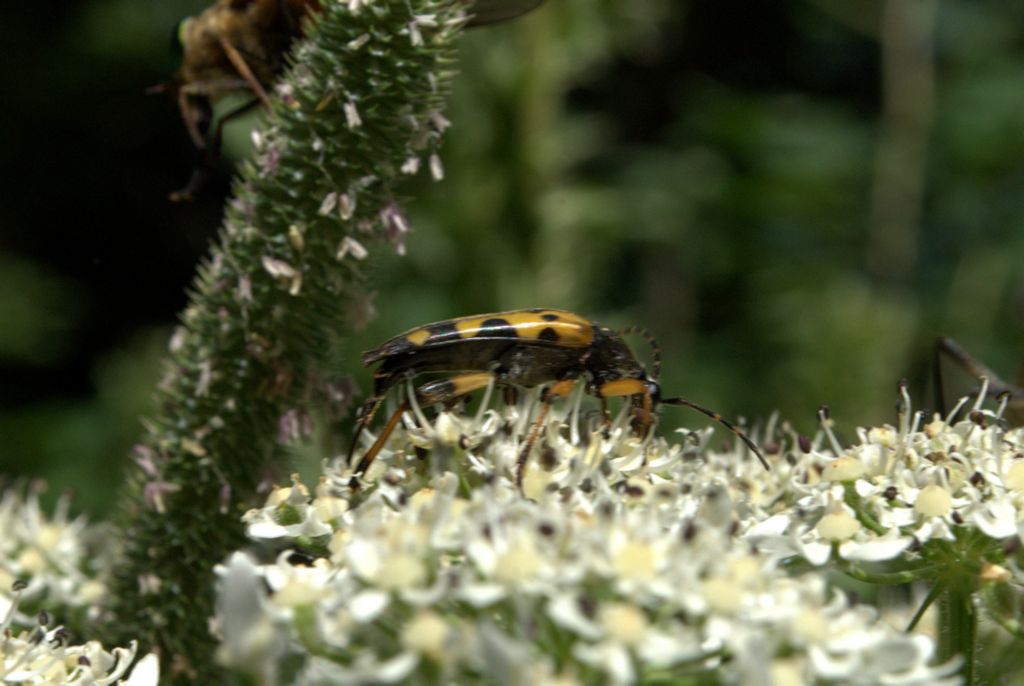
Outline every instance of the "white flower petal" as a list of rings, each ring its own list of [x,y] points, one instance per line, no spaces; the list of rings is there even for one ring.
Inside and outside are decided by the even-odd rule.
[[[464,601],[477,608],[488,607],[505,598],[508,592],[508,588],[502,584],[490,583],[469,583],[458,589],[456,595],[457,598]]]
[[[894,559],[910,546],[913,541],[913,537],[905,536],[899,536],[895,528],[882,537],[869,539],[865,541],[847,541],[841,544],[839,551],[841,557],[850,560],[872,562]]]
[[[602,634],[602,629],[597,623],[585,616],[581,609],[577,598],[567,594],[563,594],[556,597],[549,602],[547,608],[548,614],[554,622],[584,638],[593,641],[598,640]]]
[[[975,525],[984,533],[991,538],[1000,539],[1015,535],[1017,531],[1017,510],[1009,499],[999,499],[980,504],[968,514],[967,520]]]
[[[374,681],[382,683],[398,683],[406,679],[412,672],[419,662],[419,657],[416,653],[408,652],[403,652],[388,660],[379,663],[373,671],[367,676],[371,676]]]
[[[158,656],[153,653],[149,653],[137,662],[133,668],[129,677],[124,683],[125,686],[158,686],[159,682],[160,665]]]
[[[367,590],[353,596],[348,602],[348,608],[354,620],[361,623],[372,622],[389,606],[390,596],[387,592],[376,590]]]

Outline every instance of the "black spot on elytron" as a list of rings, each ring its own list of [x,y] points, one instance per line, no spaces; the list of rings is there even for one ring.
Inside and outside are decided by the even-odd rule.
[[[541,318],[546,321],[555,321],[560,318],[558,314],[549,313],[541,315]]]
[[[500,318],[491,318],[483,321],[476,337],[499,338],[518,338],[518,332],[506,319]]]
[[[428,336],[422,346],[427,346],[451,340],[459,336],[456,326],[451,320],[431,324],[427,326]]]
[[[558,333],[554,328],[550,327],[546,327],[542,329],[538,335],[538,339],[541,340],[551,342],[556,342],[560,339],[560,335]]]

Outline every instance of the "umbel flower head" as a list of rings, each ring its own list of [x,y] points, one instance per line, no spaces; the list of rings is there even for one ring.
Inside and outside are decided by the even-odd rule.
[[[149,654],[134,665],[137,649],[134,642],[127,648],[118,647],[108,651],[97,641],[75,644],[63,626],[50,626],[50,615],[41,611],[33,621],[19,629],[18,606],[27,585],[19,582],[14,585],[9,596],[0,597],[0,681],[4,684],[24,684],[28,686],[80,686],[121,684],[125,686],[157,686],[159,679],[159,663],[156,654]]]
[[[710,431],[678,432],[678,442],[633,436],[622,417],[607,428],[571,401],[547,420],[521,492],[514,484],[514,465],[536,412],[536,395],[512,405],[465,415],[442,410],[431,420],[415,406],[386,445],[360,493],[351,490],[348,466],[328,463],[312,493],[297,480],[272,492],[265,507],[246,514],[249,537],[281,547],[278,557],[265,565],[240,552],[220,567],[220,660],[263,681],[412,683],[441,681],[559,684],[661,682],[707,674],[723,681],[792,683],[927,684],[959,683],[960,659],[936,661],[936,646],[928,636],[894,629],[874,608],[858,605],[826,581],[827,561],[853,574],[858,563],[885,560],[910,573],[936,561],[923,562],[932,542],[1000,533],[1021,504],[1011,487],[1016,461],[1003,448],[1020,444],[1022,435],[998,427],[913,421],[861,432],[859,444],[846,450],[821,448],[829,431],[808,442],[789,435],[769,474],[740,450],[710,450]],[[966,476],[957,480],[931,456],[940,446]],[[928,502],[933,484],[949,492],[949,505]],[[975,469],[988,475],[983,489],[970,483]]]
[[[44,609],[51,613],[70,613],[78,617],[91,616],[107,591],[101,577],[113,558],[113,545],[98,527],[88,524],[83,517],[72,519],[68,515],[69,497],[60,498],[52,516],[42,510],[35,489],[11,488],[0,493],[0,610],[0,616],[15,606],[13,587],[18,586],[18,606],[30,613]],[[26,624],[32,621],[27,615],[19,614],[13,617],[16,623]]]
[[[948,417],[926,417],[910,411],[910,400],[904,388],[900,425],[858,430],[859,443],[845,449],[841,448],[824,416],[822,437],[828,440],[832,451],[812,447],[780,467],[777,475],[787,479],[786,507],[747,530],[747,539],[775,552],[797,554],[816,566],[835,558],[854,563],[900,562],[899,567],[911,571],[922,565],[937,569],[955,561],[965,546],[974,546],[970,556],[991,563],[1002,563],[1020,545],[1024,515],[1024,429],[1007,429],[999,412],[984,412],[980,399],[963,420],[954,422]]]

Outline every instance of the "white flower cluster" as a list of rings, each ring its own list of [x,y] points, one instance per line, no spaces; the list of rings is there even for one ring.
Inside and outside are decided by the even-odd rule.
[[[1024,428],[1005,429],[998,413],[983,412],[979,401],[965,419],[951,424],[938,416],[927,421],[919,414],[904,413],[900,427],[884,426],[859,431],[859,442],[843,451],[825,422],[825,436],[833,446],[831,452],[811,448],[792,461],[777,466],[772,478],[788,493],[780,500],[786,505],[748,530],[745,537],[768,552],[798,554],[816,566],[830,561],[833,549],[842,560],[854,563],[875,563],[900,558],[912,564],[923,560],[918,551],[932,545],[956,552],[961,545],[973,545],[977,557],[985,545],[996,551],[1006,545],[1018,548],[1024,534]],[[1019,568],[1013,567],[1019,581],[1024,581]],[[909,399],[904,395],[904,406],[909,408]]]
[[[23,489],[11,488],[0,493],[0,610],[0,616],[14,606],[14,584],[24,588],[20,593],[20,606],[30,612],[44,608],[51,612],[78,611],[86,613],[95,607],[105,594],[105,585],[98,579],[99,569],[105,562],[99,559],[99,547],[90,542],[98,533],[82,518],[68,519],[68,498],[60,499],[52,517],[43,512],[35,493],[23,494]],[[24,625],[33,621],[22,615],[15,615],[15,623]]]
[[[367,491],[352,493],[348,468],[328,465],[313,494],[299,483],[275,490],[264,507],[245,516],[250,538],[288,548],[273,563],[262,565],[240,552],[217,570],[221,577],[217,627],[222,638],[220,660],[267,683],[352,683],[481,682],[546,684],[667,682],[708,672],[728,682],[794,684],[827,681],[862,684],[958,684],[956,661],[936,666],[930,638],[891,629],[871,608],[854,606],[826,584],[824,570],[809,567],[799,576],[786,570],[787,562],[815,543],[826,525],[789,515],[793,501],[812,498],[821,521],[843,507],[843,493],[821,485],[823,473],[808,466],[828,458],[815,450],[787,461],[778,458],[771,474],[739,450],[713,453],[706,445],[711,432],[683,432],[682,444],[633,437],[621,416],[609,429],[580,419],[579,403],[554,414],[542,431],[521,492],[513,481],[514,463],[530,430],[531,398],[500,412],[485,410],[470,418],[443,412],[430,422],[417,409],[404,419],[366,478]]]
[[[31,620],[17,608],[32,594],[65,600],[64,610],[77,604],[70,599],[57,594],[74,592],[72,587],[59,584],[60,569],[48,569],[29,561],[36,555],[59,556],[62,552],[73,553],[79,550],[76,539],[82,524],[69,525],[61,509],[51,523],[39,513],[39,505],[35,498],[26,500],[7,490],[0,500],[0,527],[5,554],[19,550],[18,560],[4,559],[3,574],[31,571],[30,581],[17,581],[4,587],[0,599],[0,683],[33,686],[84,686],[112,684],[131,686],[157,686],[160,680],[160,663],[155,654],[146,655],[132,666],[137,648],[134,642],[127,648],[104,649],[97,640],[75,645],[67,629],[59,626],[50,628],[50,614],[41,611]],[[34,548],[25,544],[26,536],[33,529],[42,537]]]
[[[120,683],[125,686],[156,686],[159,682],[159,662],[155,654],[150,654],[138,661],[129,673],[129,668],[135,660],[137,648],[134,642],[127,648],[116,648],[108,652],[97,640],[78,645],[72,644],[68,632],[61,626],[50,628],[48,615],[42,612],[28,627],[18,631],[14,628],[20,596],[26,589],[18,582],[9,598],[0,598],[0,683],[30,686],[103,686]]]

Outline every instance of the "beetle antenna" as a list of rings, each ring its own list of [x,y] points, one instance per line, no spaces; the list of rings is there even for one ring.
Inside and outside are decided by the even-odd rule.
[[[643,327],[631,326],[620,330],[619,333],[623,335],[635,334],[641,336],[648,343],[652,350],[652,363],[653,373],[650,377],[652,381],[656,381],[660,378],[661,362],[661,348],[657,340],[649,330]]]
[[[695,403],[681,397],[661,399],[661,404],[684,406],[688,407],[707,416],[725,427],[744,442],[755,454],[766,470],[770,470],[769,464],[761,451],[755,443],[740,429],[730,422],[721,417],[721,415]]]

